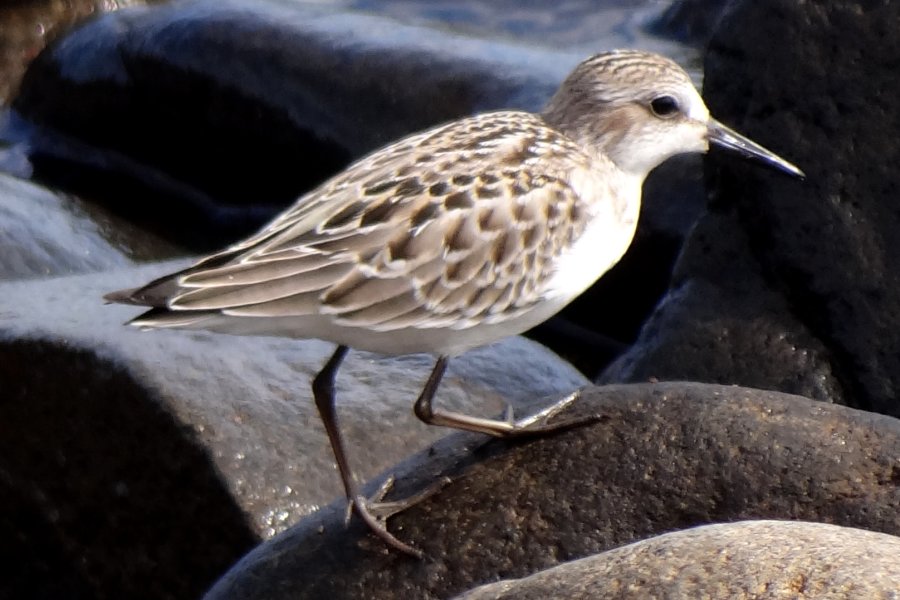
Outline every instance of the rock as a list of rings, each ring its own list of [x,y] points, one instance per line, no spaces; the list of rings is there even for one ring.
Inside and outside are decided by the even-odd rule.
[[[636,343],[615,361],[598,379],[599,383],[657,380],[683,380],[722,383],[737,382],[746,386],[779,390],[829,402],[843,396],[840,382],[834,373],[828,350],[816,336],[794,318],[789,301],[768,286],[756,263],[740,226],[732,219],[711,213],[702,219],[691,235],[689,244],[684,250],[670,290],[644,326]]]
[[[47,352],[57,343],[60,356],[81,355],[86,367],[92,363],[102,372],[114,367],[131,373],[131,401],[159,406],[189,428],[203,446],[209,446],[220,471],[229,475],[231,489],[246,512],[254,517],[259,534],[286,526],[279,519],[290,521],[343,494],[333,468],[333,459],[311,398],[310,381],[333,351],[333,345],[322,341],[225,336],[203,332],[165,331],[143,332],[122,323],[141,312],[135,307],[102,304],[102,293],[140,283],[184,266],[183,260],[103,274],[3,285],[0,336],[8,346],[18,348],[10,357],[24,367],[27,363],[14,355],[33,346]],[[338,394],[345,430],[352,446],[367,449],[352,456],[361,475],[369,478],[445,434],[446,430],[423,426],[412,414],[412,405],[434,363],[424,354],[393,358],[354,351],[338,374]],[[490,415],[502,412],[508,402],[515,406],[533,398],[567,393],[588,382],[578,372],[535,343],[521,338],[512,338],[498,344],[473,351],[453,361],[438,394],[438,402],[458,410]],[[59,380],[77,376],[77,371],[57,373]],[[34,377],[22,371],[17,377]]]
[[[103,199],[116,210],[137,219],[194,248],[209,248],[250,232],[281,207],[344,166],[350,159],[413,131],[460,116],[500,106],[537,107],[580,56],[510,47],[499,42],[461,43],[459,36],[361,13],[259,0],[203,0],[117,11],[103,16],[70,33],[33,62],[14,105],[20,114],[41,127],[28,137],[36,175]],[[141,192],[137,197],[116,192],[123,185]],[[178,211],[179,221],[174,224],[168,214]]]
[[[43,497],[40,489],[28,482],[10,477],[8,473],[0,472],[0,551],[2,555],[4,576],[0,586],[0,596],[7,598],[68,598],[79,600],[97,597],[91,594],[90,583],[78,557],[70,555],[67,551],[66,537],[58,535],[53,514],[43,511]]]
[[[0,105],[5,105],[13,98],[23,75],[29,63],[40,51],[44,46],[73,25],[100,11],[110,11],[126,5],[143,4],[142,0],[73,0],[61,3],[36,0],[5,3],[0,18]]]
[[[310,396],[310,380],[331,353],[332,345],[317,341],[234,337],[196,332],[142,332],[121,323],[139,312],[135,307],[102,304],[103,292],[136,284],[184,265],[181,261],[101,273],[0,284],[0,473],[14,489],[28,490],[24,508],[2,514],[38,513],[50,529],[34,552],[31,571],[43,564],[75,564],[97,597],[136,598],[195,598],[254,543],[283,529],[321,505],[343,495],[330,450]],[[447,433],[445,429],[425,426],[413,418],[412,405],[432,366],[426,356],[391,358],[352,352],[338,376],[339,409],[353,465],[367,479]],[[437,396],[439,404],[475,414],[501,414],[506,404],[570,392],[588,381],[550,352],[524,338],[514,338],[454,360]],[[13,552],[19,537],[0,542],[0,556]],[[0,519],[0,531],[20,531],[27,526]]]
[[[0,514],[0,531],[17,533],[0,541],[0,556],[13,556],[17,574],[36,574],[25,596],[13,592],[25,585],[13,579],[0,581],[0,597],[32,597],[40,590],[53,590],[55,581],[76,583],[73,598],[196,598],[231,564],[260,540],[214,467],[209,449],[203,447],[188,425],[179,422],[135,383],[133,375],[98,349],[99,357],[60,337],[53,340],[5,340],[0,346],[0,439],[0,470],[7,485],[22,494],[14,511],[7,510],[11,499],[4,494]],[[91,592],[77,597],[78,588]]]
[[[12,279],[39,276],[55,276],[86,271],[125,266],[130,262],[122,251],[114,247],[104,238],[93,221],[77,211],[73,202],[29,182],[0,174],[0,229],[5,233],[0,240],[0,279]]]
[[[721,16],[731,0],[677,0],[672,3],[647,28],[652,32],[674,38],[696,46],[705,46],[709,41]]]
[[[814,2],[802,5],[780,0],[735,2],[721,22],[707,56],[705,87],[710,110],[719,118],[799,164],[809,177],[801,184],[730,161],[716,164],[716,192],[707,214],[701,219],[687,243],[669,293],[631,351],[603,376],[602,381],[638,381],[648,377],[728,382],[789,391],[868,410],[900,416],[900,287],[892,265],[900,261],[900,242],[894,234],[900,224],[895,206],[900,142],[894,134],[900,120],[890,101],[900,86],[895,60],[900,44],[887,30],[900,19],[900,5]]]
[[[449,438],[398,468],[397,498],[431,484],[442,474],[453,482],[427,500],[390,520],[390,531],[423,550],[427,558],[421,561],[389,551],[356,520],[345,530],[342,504],[332,504],[251,552],[211,589],[205,600],[333,598],[445,598],[499,579],[524,577],[566,561],[589,556],[662,533],[708,523],[762,518],[820,521],[900,535],[900,420],[774,392],[691,383],[614,385],[588,389],[560,419],[595,418],[595,423],[532,440],[482,442],[468,435]]]
[[[567,598],[571,599],[722,598],[737,600],[774,600],[791,597],[845,599],[894,597],[900,588],[900,568],[896,559],[900,552],[900,537],[824,524],[776,521],[749,521],[703,527],[667,534],[556,567],[519,580],[496,582],[458,596],[456,600],[482,600]]]
[[[35,184],[0,173],[0,242],[0,280],[36,277],[52,277],[77,273],[122,267],[131,264],[131,258],[149,254],[164,255],[173,253],[171,246],[114,219],[101,210],[69,197],[54,193]]]

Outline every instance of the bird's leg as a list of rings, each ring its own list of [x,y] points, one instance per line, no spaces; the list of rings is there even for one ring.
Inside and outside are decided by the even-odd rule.
[[[329,439],[351,510],[356,512],[376,535],[394,549],[422,558],[422,552],[395,538],[386,528],[386,520],[391,516],[405,510],[437,492],[449,482],[443,479],[418,494],[402,500],[385,502],[383,498],[393,485],[393,478],[388,478],[370,499],[362,495],[350,466],[337,420],[334,385],[337,372],[348,351],[348,347],[339,344],[334,353],[314,379],[312,385],[315,402]],[[433,407],[432,402],[438,387],[447,367],[448,359],[443,356],[438,359],[415,404],[415,414],[425,423],[444,426],[502,437],[509,437],[517,435],[534,435],[556,431],[584,423],[591,419],[547,425],[537,425],[567,406],[577,398],[577,392],[533,415],[518,421],[514,420],[509,410],[507,420],[495,420],[469,416]]]
[[[446,370],[448,361],[447,357],[441,356],[438,360],[422,392],[416,402],[414,409],[416,416],[427,424],[445,426],[463,430],[486,434],[496,437],[512,437],[520,435],[535,435],[554,432],[595,421],[596,416],[550,424],[543,424],[554,415],[564,409],[577,399],[578,392],[573,393],[537,413],[520,420],[515,420],[510,406],[504,420],[482,418],[444,410],[433,406],[433,400],[438,385]]]
[[[319,412],[331,445],[349,504],[375,534],[392,547],[402,552],[418,557],[422,556],[421,552],[397,539],[386,529],[386,521],[389,516],[403,510],[421,499],[417,497],[403,502],[380,502],[393,483],[393,478],[388,479],[370,500],[361,494],[347,457],[336,414],[334,384],[337,371],[348,351],[348,347],[340,345],[313,381],[312,388],[316,406]]]

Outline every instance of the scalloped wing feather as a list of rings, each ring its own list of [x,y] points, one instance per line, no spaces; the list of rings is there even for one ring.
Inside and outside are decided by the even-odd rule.
[[[541,300],[544,285],[552,273],[555,258],[584,230],[586,212],[594,198],[581,196],[570,184],[603,159],[588,156],[576,145],[531,114],[506,111],[475,116],[407,138],[366,157],[304,197],[256,235],[200,262],[176,276],[167,304],[172,311],[217,310],[229,315],[265,317],[326,315],[339,325],[388,331],[401,328],[468,327],[483,321],[497,322],[517,316]],[[174,280],[159,281],[156,286],[170,291]]]

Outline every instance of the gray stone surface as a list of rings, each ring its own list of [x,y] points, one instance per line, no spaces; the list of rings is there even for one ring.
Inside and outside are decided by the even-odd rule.
[[[138,231],[71,197],[50,191],[36,184],[0,173],[0,281],[21,278],[50,277],[121,267],[131,264],[131,257],[149,254],[163,255],[172,253],[172,247],[157,240],[151,235]]]
[[[704,85],[710,110],[719,118],[795,162],[808,173],[806,182],[794,182],[733,161],[711,159],[715,192],[707,213],[695,227],[679,262],[670,291],[632,349],[599,381],[690,380],[731,383],[781,390],[889,414],[900,415],[900,291],[895,266],[900,260],[900,214],[897,210],[900,114],[893,107],[900,85],[896,63],[900,42],[889,30],[900,18],[900,5],[888,3],[757,1],[732,2],[710,44]]]
[[[519,580],[497,582],[458,596],[456,600],[538,600],[560,598],[575,600],[640,600],[651,598],[694,600],[700,598],[727,598],[733,600],[780,600],[790,598],[807,598],[821,600],[894,599],[900,597],[900,537],[818,523],[774,521],[748,521],[708,526],[667,534],[556,567]]]
[[[317,341],[234,337],[203,333],[168,331],[144,332],[122,325],[140,309],[102,303],[103,292],[139,283],[184,264],[178,261],[116,271],[0,284],[0,484],[17,492],[0,502],[0,531],[14,532],[0,543],[0,556],[15,556],[19,573],[53,572],[85,586],[98,598],[196,598],[221,572],[254,545],[343,494],[330,449],[311,398],[310,380],[331,353],[332,345]],[[352,352],[338,376],[339,410],[351,457],[359,475],[366,480],[448,433],[446,429],[425,426],[412,417],[412,404],[432,367],[427,356],[392,358]],[[516,406],[545,396],[559,396],[587,383],[584,377],[545,348],[522,338],[514,338],[454,360],[437,397],[442,405],[487,416],[501,414],[507,401]],[[11,590],[0,581],[0,597]],[[15,515],[32,515],[22,523]]]
[[[206,600],[329,598],[448,598],[486,582],[526,576],[558,564],[663,533],[701,524],[750,519],[781,519],[821,521],[899,535],[900,527],[900,420],[779,393],[703,384],[669,383],[591,387],[561,418],[595,417],[597,422],[552,436],[513,442],[488,442],[468,436],[451,437],[398,468],[397,498],[433,483],[441,473],[453,479],[440,493],[389,521],[394,534],[424,550],[427,558],[421,561],[389,551],[355,519],[348,530],[343,525],[343,505],[331,505],[254,550],[231,570],[207,595]]]
[[[141,391],[140,403],[157,403],[187,428],[210,453],[239,504],[254,520],[259,534],[267,535],[342,494],[329,448],[311,397],[310,381],[333,351],[333,345],[322,341],[225,336],[202,332],[142,331],[122,324],[141,311],[135,307],[103,304],[101,296],[106,291],[135,285],[185,265],[183,260],[99,274],[2,285],[0,339],[6,348],[37,348],[86,357],[101,370],[123,370]],[[424,354],[394,358],[353,352],[342,367],[338,379],[339,410],[360,475],[367,479],[447,433],[445,429],[426,427],[412,416],[412,406],[434,362]],[[527,400],[568,393],[588,382],[577,371],[537,344],[521,338],[513,338],[454,359],[438,395],[439,402],[454,409],[489,415],[502,413],[506,401],[515,406]],[[77,371],[57,373],[53,377],[77,383]],[[19,383],[11,377],[8,389],[17,389]]]

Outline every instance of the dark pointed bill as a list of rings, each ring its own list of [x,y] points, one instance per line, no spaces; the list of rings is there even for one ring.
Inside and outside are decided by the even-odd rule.
[[[805,178],[805,174],[796,166],[763,147],[722,124],[711,117],[708,124],[708,139],[710,143],[736,152],[747,158],[755,159],[765,164],[779,169],[796,177]]]

